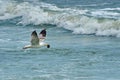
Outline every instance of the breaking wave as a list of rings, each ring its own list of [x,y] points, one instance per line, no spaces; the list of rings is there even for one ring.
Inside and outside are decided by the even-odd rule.
[[[40,2],[36,5],[32,4],[28,2],[24,2],[18,3],[14,1],[15,2],[10,1],[6,2],[4,1],[0,1],[0,10],[1,8],[0,15],[0,21],[10,21],[17,18],[18,20],[14,23],[17,25],[27,25],[31,24],[35,25],[46,24],[52,24],[58,26],[56,27],[61,27],[71,31],[75,34],[93,34],[103,36],[111,36],[120,37],[120,8],[112,8],[94,9],[90,9],[72,8],[60,8],[55,5],[51,4],[47,4],[47,3]],[[2,24],[1,22],[0,24]]]

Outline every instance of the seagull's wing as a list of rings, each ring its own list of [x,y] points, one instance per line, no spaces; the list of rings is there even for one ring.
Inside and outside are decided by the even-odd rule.
[[[31,35],[31,45],[39,45],[39,39],[36,31],[33,31]]]
[[[46,38],[46,29],[43,29],[39,34],[39,40],[42,41]]]

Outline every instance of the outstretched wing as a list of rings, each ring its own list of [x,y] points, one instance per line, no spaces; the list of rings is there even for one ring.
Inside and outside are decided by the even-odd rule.
[[[46,38],[46,29],[43,29],[39,34],[39,40],[42,41]]]
[[[36,31],[33,31],[31,35],[31,45],[39,45],[39,39]]]

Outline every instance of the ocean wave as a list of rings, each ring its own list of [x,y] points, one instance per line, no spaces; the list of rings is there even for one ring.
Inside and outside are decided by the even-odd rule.
[[[111,4],[112,3],[93,3],[95,4],[91,4],[85,5],[86,4],[82,5],[78,5],[76,6],[85,7],[92,7],[103,6]]]
[[[41,2],[39,5],[34,5],[28,2],[23,2],[19,3],[15,2],[11,2],[5,3],[4,1],[0,1],[0,9],[1,9],[0,14],[0,20],[9,20],[13,19],[17,17],[20,17],[21,19],[15,23],[18,25],[20,24],[25,25],[34,24],[32,25],[48,24],[52,24],[58,26],[56,27],[61,27],[67,29],[67,30],[71,30],[74,34],[92,34],[106,36],[113,36],[120,37],[120,19],[119,8],[113,8],[95,9],[90,10],[92,9],[67,8],[60,8],[54,5]]]
[[[111,10],[113,11],[114,10],[119,10],[120,12],[120,8],[118,7],[116,8],[105,8],[100,10],[106,10],[104,11],[109,10],[107,11]]]

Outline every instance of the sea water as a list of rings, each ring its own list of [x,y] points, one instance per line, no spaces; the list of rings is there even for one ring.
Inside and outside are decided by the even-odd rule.
[[[120,75],[120,0],[0,0],[0,80],[119,80],[120,78],[119,73]],[[23,50],[22,48],[26,45],[30,45],[30,39],[32,31],[36,30],[38,34],[45,27],[47,31],[47,36],[45,42],[50,44],[50,48],[43,47],[39,48],[35,48]]]

